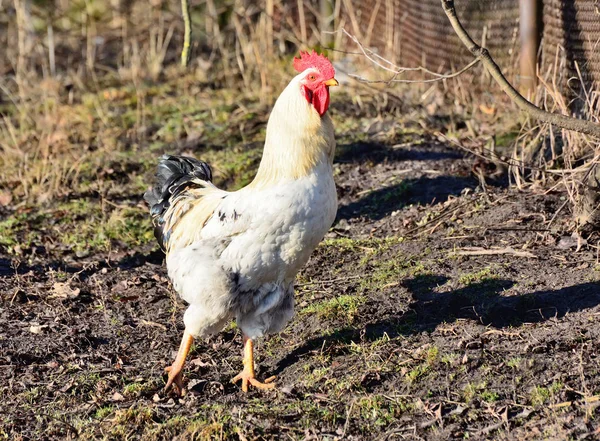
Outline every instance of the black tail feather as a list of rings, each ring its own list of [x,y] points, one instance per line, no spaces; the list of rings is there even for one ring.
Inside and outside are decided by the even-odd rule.
[[[163,155],[160,159],[157,169],[155,185],[144,194],[144,199],[149,205],[154,227],[154,234],[162,249],[165,250],[165,233],[162,228],[164,221],[163,216],[170,205],[170,198],[180,193],[193,184],[192,180],[197,180],[212,181],[212,172],[210,166],[206,163],[191,157],[168,155]]]

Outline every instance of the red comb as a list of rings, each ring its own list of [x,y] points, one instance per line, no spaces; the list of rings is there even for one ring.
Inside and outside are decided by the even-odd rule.
[[[300,57],[295,57],[293,61],[294,68],[298,72],[302,72],[309,68],[317,68],[323,76],[328,79],[335,77],[335,70],[329,59],[313,50],[312,53],[300,51]]]

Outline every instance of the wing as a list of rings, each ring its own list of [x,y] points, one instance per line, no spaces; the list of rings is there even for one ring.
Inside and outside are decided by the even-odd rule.
[[[201,188],[190,189],[175,200],[165,217],[165,226],[168,230],[166,252],[185,247],[197,241],[204,239],[219,239],[227,243],[234,236],[241,234],[251,226],[250,211],[244,205],[238,192],[227,192],[219,189],[212,185]]]

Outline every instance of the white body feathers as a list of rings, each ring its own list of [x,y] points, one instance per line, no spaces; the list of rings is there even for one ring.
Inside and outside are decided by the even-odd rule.
[[[322,118],[300,93],[300,79],[310,73],[309,69],[293,79],[278,99],[270,116],[262,161],[255,180],[248,186],[236,192],[224,192],[208,182],[201,183],[203,188],[192,190],[173,204],[166,216],[173,225],[167,256],[168,272],[176,290],[189,305],[184,318],[187,331],[195,336],[203,336],[219,331],[228,320],[235,318],[243,333],[251,339],[281,330],[293,315],[293,285],[295,277],[334,221],[337,205],[332,166],[334,143],[332,123],[326,113]]]

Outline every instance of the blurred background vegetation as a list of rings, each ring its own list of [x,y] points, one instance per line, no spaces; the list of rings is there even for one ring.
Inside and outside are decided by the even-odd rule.
[[[372,101],[374,115],[391,115],[407,103],[449,123],[441,132],[506,171],[511,183],[522,189],[541,188],[565,191],[580,224],[596,225],[596,161],[600,152],[597,141],[533,122],[515,110],[479,66],[458,77],[431,83],[395,84],[389,80],[431,78],[423,72],[401,69],[422,66],[441,74],[462,68],[472,59],[453,34],[437,0],[377,0],[366,2],[347,0],[267,0],[256,2],[237,0],[191,0],[190,7],[193,32],[190,66],[183,70],[179,62],[184,33],[180,2],[124,0],[0,0],[0,62],[0,206],[11,215],[34,204],[68,203],[87,194],[103,202],[98,208],[104,226],[114,222],[114,200],[140,197],[157,156],[175,144],[180,152],[206,146],[203,159],[214,162],[221,180],[235,188],[249,181],[260,155],[260,143],[268,109],[291,74],[290,61],[299,48],[325,50],[333,60],[346,89],[347,101],[362,111]],[[534,102],[547,109],[598,121],[600,101],[596,80],[599,60],[590,41],[595,14],[591,1],[564,2],[533,0],[543,7],[538,12],[545,26],[537,30],[534,62],[539,61],[536,84],[527,91]],[[522,14],[518,0],[458,0],[456,9],[471,33],[489,48],[512,82],[522,81]],[[143,205],[126,204],[126,218],[144,223]],[[389,82],[367,83],[345,74]],[[558,32],[578,25],[579,33]],[[558,8],[563,21],[557,20],[552,8]],[[457,127],[467,129],[458,137]]]

